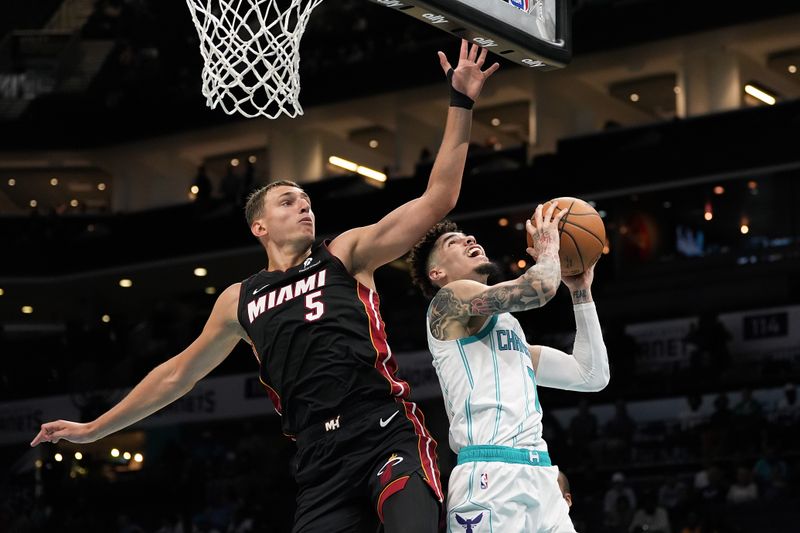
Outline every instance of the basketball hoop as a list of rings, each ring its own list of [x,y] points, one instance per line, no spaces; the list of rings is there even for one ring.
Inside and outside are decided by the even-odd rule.
[[[204,61],[202,91],[208,107],[215,109],[219,106],[229,115],[237,113],[249,118],[261,116],[273,119],[284,113],[293,118],[304,113],[299,103],[300,83],[299,72],[300,42],[311,12],[324,0],[186,0],[200,40],[200,50]]]

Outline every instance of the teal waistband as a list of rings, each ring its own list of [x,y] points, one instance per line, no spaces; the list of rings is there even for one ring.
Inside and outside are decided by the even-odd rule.
[[[515,464],[522,464],[536,466],[552,466],[548,452],[542,451],[491,445],[477,445],[463,447],[458,454],[458,465],[471,462],[499,462]]]

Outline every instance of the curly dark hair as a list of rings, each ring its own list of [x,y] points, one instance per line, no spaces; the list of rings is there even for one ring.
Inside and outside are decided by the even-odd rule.
[[[438,290],[432,283],[428,276],[429,264],[430,256],[437,240],[444,234],[452,232],[461,232],[460,228],[453,222],[449,220],[443,220],[428,230],[424,237],[417,242],[411,250],[407,260],[410,266],[412,280],[413,284],[417,286],[427,298],[432,298]]]

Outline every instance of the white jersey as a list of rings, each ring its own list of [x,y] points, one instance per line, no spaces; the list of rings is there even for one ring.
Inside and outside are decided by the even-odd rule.
[[[536,380],[530,353],[520,323],[509,313],[503,313],[489,318],[481,329],[473,336],[456,340],[441,341],[432,336],[429,322],[427,328],[428,344],[441,387],[450,424],[449,439],[451,449],[457,453],[463,446],[480,445],[494,445],[547,451],[547,446],[542,437],[542,412],[537,393]]]

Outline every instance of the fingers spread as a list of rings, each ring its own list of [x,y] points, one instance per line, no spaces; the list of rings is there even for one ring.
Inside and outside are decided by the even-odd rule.
[[[475,62],[477,58],[478,52],[480,48],[478,45],[472,45],[470,50],[469,53],[469,60],[473,62]]]
[[[499,63],[494,63],[494,64],[484,71],[484,73],[486,77],[490,76],[500,68],[500,67]]]
[[[467,58],[468,56],[468,43],[466,40],[462,39],[459,59],[462,60]]]
[[[484,63],[488,53],[488,49],[484,48],[483,49],[482,48],[478,57],[476,65],[480,68]]]
[[[447,59],[446,55],[443,52],[439,51],[438,53],[440,64],[445,74],[446,75],[452,67]]]
[[[549,206],[546,213],[544,219],[547,222],[551,222],[553,219],[553,214],[557,206],[557,202],[552,201]]]

